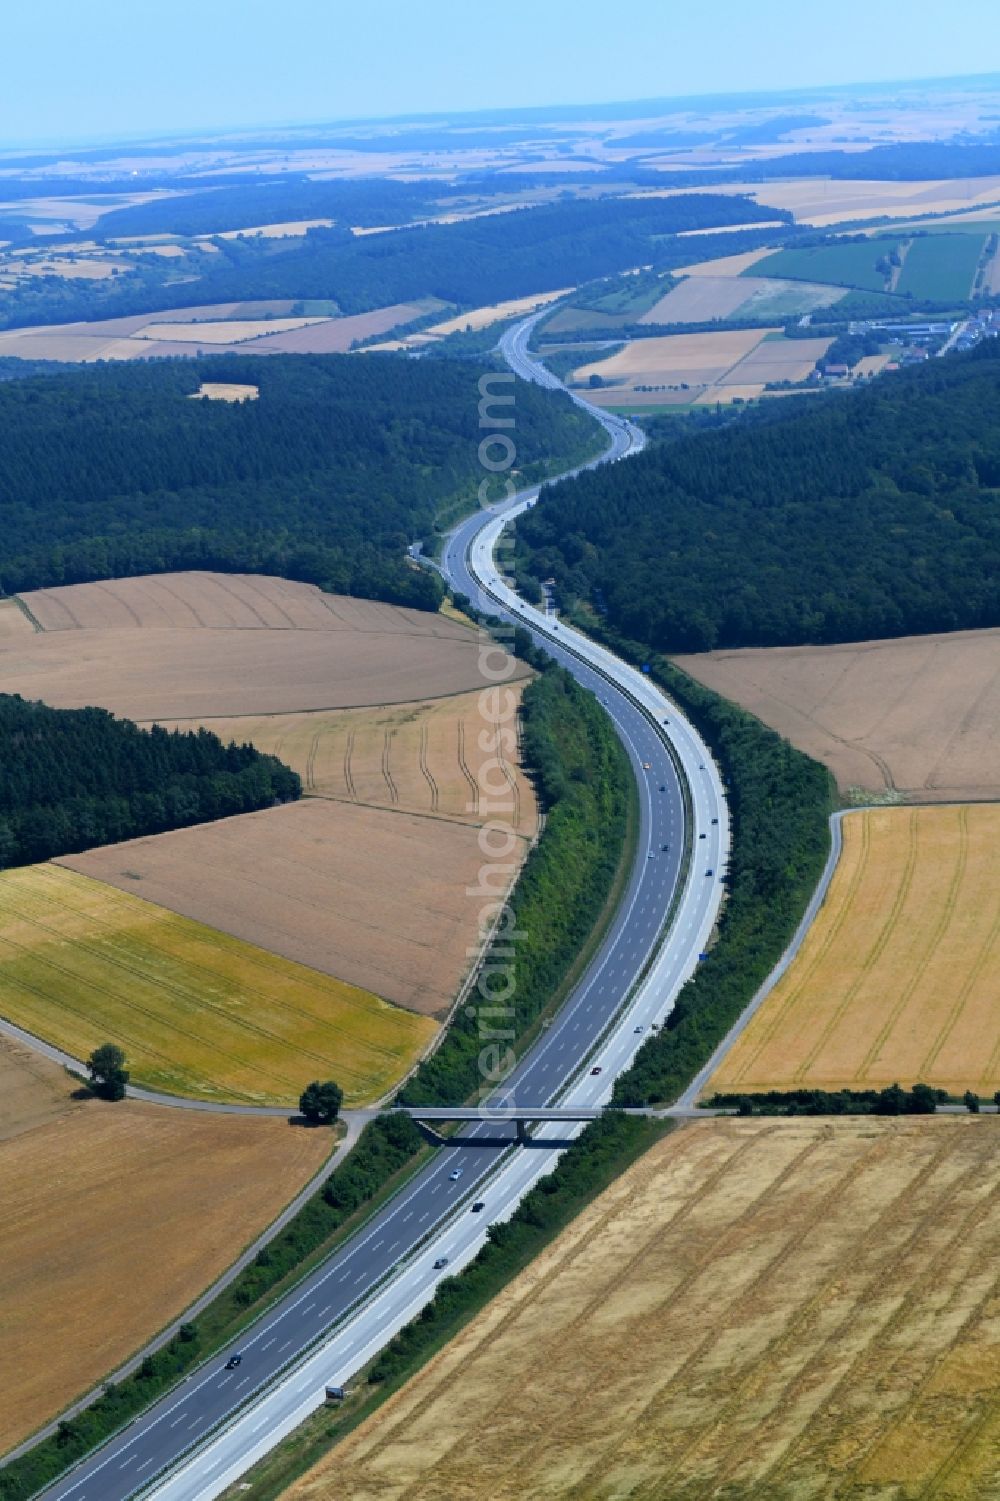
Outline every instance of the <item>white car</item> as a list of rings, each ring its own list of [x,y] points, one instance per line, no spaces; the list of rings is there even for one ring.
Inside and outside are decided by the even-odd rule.
[[[456,1168],[449,1175],[451,1181],[456,1181],[461,1178],[463,1170],[462,1168]]]

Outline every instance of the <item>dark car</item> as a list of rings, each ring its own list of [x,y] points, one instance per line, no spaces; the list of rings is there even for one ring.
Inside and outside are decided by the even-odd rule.
[[[242,1358],[241,1354],[237,1353],[232,1355],[226,1363],[225,1369],[229,1371],[234,1370],[241,1365]]]
[[[717,817],[713,817],[711,821],[712,825],[718,825],[719,821]]]
[[[707,836],[705,832],[703,832],[699,834],[699,839],[703,840],[707,838]]]
[[[590,1071],[592,1076],[596,1076],[601,1074],[602,1070],[602,1066],[594,1066]]]
[[[714,869],[710,868],[706,870],[706,877],[712,877],[714,874]]]
[[[436,1259],[434,1263],[434,1269],[437,1270],[444,1268],[448,1263],[448,1256],[441,1256]]]
[[[484,1210],[485,1206],[485,1202],[481,1200],[477,1200],[471,1207],[471,1212],[478,1213]]]
[[[661,793],[666,791],[666,789],[665,784],[660,784],[659,789]]]
[[[665,843],[662,845],[662,849],[665,853],[669,851],[669,845]]]

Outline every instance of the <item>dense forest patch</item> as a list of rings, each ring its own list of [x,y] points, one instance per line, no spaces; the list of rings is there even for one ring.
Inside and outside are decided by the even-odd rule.
[[[107,843],[263,808],[300,796],[300,778],[274,757],[260,753],[248,745],[224,745],[213,733],[141,729],[98,708],[58,710],[11,695],[0,695],[0,868],[37,861]]]
[[[434,575],[407,565],[406,546],[431,530],[439,507],[473,502],[481,479],[478,368],[449,362],[405,361],[391,357],[305,356],[266,358],[221,356],[181,362],[100,366],[0,385],[0,589],[7,593],[65,583],[190,568],[270,573],[314,583],[327,590],[436,609],[442,590]],[[566,396],[522,382],[495,390],[515,395],[518,467],[525,483],[599,448],[600,430]],[[189,399],[203,383],[233,380],[258,385],[259,399],[242,405]]]
[[[517,522],[522,580],[555,578],[564,608],[585,601],[624,635],[663,651],[839,642],[991,626],[1000,623],[1000,351],[989,343],[970,353],[890,375],[865,390],[775,412],[763,411],[758,419],[651,448],[626,465],[613,465],[556,485]]]
[[[145,262],[134,272],[98,283],[27,281],[0,297],[0,328],[126,315],[188,305],[258,298],[333,299],[345,315],[429,295],[469,308],[579,283],[652,262],[665,267],[776,242],[791,228],[791,216],[736,195],[703,194],[668,198],[566,201],[449,224],[428,224],[355,238],[347,222],[310,230],[304,240],[233,239],[217,241],[218,253],[190,264],[191,279],[180,279],[176,268]],[[682,232],[739,224],[772,224],[785,219],[787,228],[752,230],[682,239]],[[171,223],[171,215],[186,212],[157,203],[155,223]]]

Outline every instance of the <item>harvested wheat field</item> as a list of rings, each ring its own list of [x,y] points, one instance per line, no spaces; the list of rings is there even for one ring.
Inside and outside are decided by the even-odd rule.
[[[729,317],[754,295],[755,285],[739,277],[685,276],[638,319],[639,324],[662,324],[682,322],[700,322]]]
[[[921,1081],[959,1095],[967,1089],[992,1096],[1000,1082],[1000,804],[860,810],[843,818],[843,851],[826,899],[789,971],[783,976],[709,1082],[708,1093],[794,1088],[866,1088]]]
[[[329,975],[422,1016],[402,1018],[391,1006],[367,1016],[373,997],[361,1004],[361,1025],[345,1013],[344,1030],[330,1040],[328,1051],[335,1061],[343,1044],[355,1037],[364,1062],[371,1041],[372,1056],[353,1083],[352,1094],[372,1097],[385,1090],[436,1032],[428,1017],[446,1012],[469,966],[468,950],[476,947],[478,908],[465,891],[476,884],[483,860],[476,827],[452,821],[313,798],[297,803],[68,856],[59,863],[176,912],[318,971],[317,984],[330,987]],[[528,848],[521,839],[506,872],[512,880]],[[332,1074],[347,1087],[344,1065],[338,1063]]]
[[[259,387],[251,384],[245,384],[214,382],[202,382],[197,393],[193,393],[189,399],[206,398],[210,400],[220,400],[228,402],[239,402],[259,399]]]
[[[0,1299],[0,1389],[0,1453],[17,1443],[98,1382],[191,1303],[277,1215],[297,1190],[321,1167],[331,1145],[330,1134],[293,1128],[283,1121],[187,1113],[131,1102],[109,1105],[93,1100],[73,1105],[69,1113],[0,1144],[0,1262],[4,1269]]]
[[[729,330],[708,333],[656,336],[634,340],[609,358],[581,366],[573,375],[577,381],[586,382],[593,373],[598,373],[611,389],[596,392],[588,399],[603,398],[612,399],[641,385],[685,382],[691,385],[707,385],[719,380],[763,339],[768,330]]]
[[[169,911],[131,893],[147,890],[135,845],[124,844],[76,858],[72,863],[99,868],[103,860],[117,863],[123,890],[56,864],[18,868],[0,874],[0,991],[4,1015],[15,1023],[80,1059],[110,1037],[126,1050],[134,1082],[174,1094],[251,1103],[292,1105],[311,1078],[334,1077],[344,1087],[346,1102],[356,1104],[378,1098],[406,1072],[435,1033],[434,1024],[361,989]],[[279,909],[280,844],[264,841],[270,864],[244,867],[260,911]],[[270,928],[260,923],[265,942]]]
[[[20,598],[40,630],[31,637],[0,638],[0,691],[42,699],[59,708],[96,704],[133,720],[187,720],[235,715],[277,713],[410,701],[417,696],[438,697],[482,686],[477,633],[442,615],[324,593],[313,586],[265,576],[190,572],[125,579],[34,591]]]
[[[865,1501],[974,1501],[996,1492],[1000,1413],[1000,1309],[995,1280],[1000,1241],[1000,1135],[993,1117],[913,1120],[707,1121],[687,1125],[654,1148],[609,1189],[417,1375],[288,1491],[282,1501],[385,1501],[439,1497],[478,1501],[618,1501],[625,1497],[677,1501],[833,1501],[864,1496]]]
[[[324,320],[313,318],[275,318],[254,320],[200,321],[189,323],[171,323],[169,331],[169,341],[185,343],[191,342],[208,345],[228,345],[257,339],[263,335],[289,333]],[[161,324],[151,323],[131,336],[139,340],[162,338]]]
[[[324,353],[347,352],[355,342],[382,334],[444,307],[445,303],[433,298],[425,298],[411,302],[392,305],[364,313],[318,321],[310,327],[264,337],[242,350],[237,348],[235,353]]]
[[[787,380],[795,383],[805,380],[832,343],[832,338],[790,339],[782,337],[765,338],[721,378],[720,385],[747,385]]]
[[[62,1068],[10,1037],[0,1034],[0,1143],[42,1124],[56,1120],[79,1108],[73,1097],[78,1086]],[[0,1172],[3,1164],[4,1148],[0,1145]]]
[[[735,650],[676,657],[677,665],[715,691],[741,704],[797,746],[829,767],[842,790],[856,788],[895,793],[921,801],[1000,798],[1000,761],[996,749],[1000,728],[1000,628],[826,646]]]
[[[347,317],[289,318],[292,302],[287,299],[257,300],[193,307],[86,322],[33,326],[0,332],[0,355],[67,362],[87,362],[100,359],[146,359],[163,356],[189,357],[231,346],[234,353],[344,352],[357,340],[386,332],[447,305],[435,298],[422,298]],[[206,250],[217,248],[205,242],[199,248]]]
[[[299,773],[308,795],[480,824],[488,817],[504,816],[520,834],[533,834],[537,815],[533,790],[519,766],[515,714],[524,682],[505,688],[401,705],[320,713],[205,720],[204,725],[224,741],[249,742],[263,752],[274,754]]]

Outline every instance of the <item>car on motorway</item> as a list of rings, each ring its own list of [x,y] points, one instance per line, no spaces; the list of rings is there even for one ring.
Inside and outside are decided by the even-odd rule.
[[[669,845],[666,843],[664,843],[661,848],[665,852],[669,852]]]
[[[699,839],[703,840],[707,838],[707,836],[705,832],[703,832],[699,834]]]
[[[714,869],[710,868],[706,870],[706,877],[712,877],[714,874]]]
[[[593,1067],[590,1072],[591,1072],[591,1076],[599,1076],[602,1072],[602,1066],[597,1065]]]
[[[457,1167],[449,1174],[450,1181],[457,1181],[461,1178],[463,1171],[462,1167]]]
[[[226,1362],[225,1368],[228,1372],[234,1370],[240,1366],[243,1356],[239,1353],[234,1353]]]
[[[471,1213],[478,1213],[484,1210],[485,1206],[485,1202],[482,1200],[476,1200],[471,1207]]]
[[[643,770],[651,770],[651,763],[646,760],[643,764]]]
[[[448,1263],[449,1258],[446,1256],[440,1256],[435,1260],[433,1265],[435,1270],[439,1270],[445,1267]]]
[[[666,791],[666,789],[665,784],[660,784],[659,790],[661,793]]]
[[[650,860],[654,859],[654,854],[652,851],[648,852],[647,858]]]
[[[634,1034],[637,1035],[642,1033],[643,1029],[642,1025],[636,1025],[634,1028]]]
[[[711,820],[712,825],[718,825],[718,817],[713,817]]]

